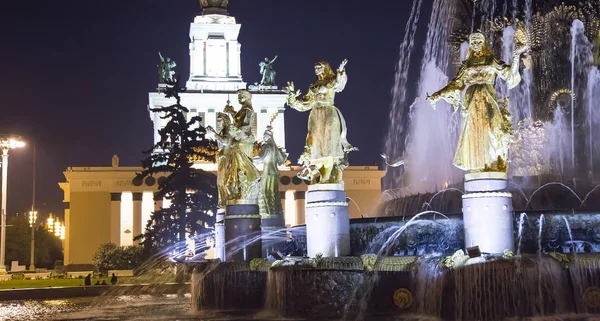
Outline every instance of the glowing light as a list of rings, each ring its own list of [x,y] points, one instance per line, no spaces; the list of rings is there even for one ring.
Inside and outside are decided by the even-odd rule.
[[[54,219],[52,215],[52,213],[51,212],[47,220],[47,222],[46,229],[51,233],[53,233],[54,227]]]
[[[22,140],[22,136],[6,135],[0,135],[0,148],[5,149],[7,149],[20,148],[25,146],[25,144]]]
[[[33,227],[34,223],[35,224],[37,217],[37,211],[30,211],[29,214],[29,221],[30,227]]]
[[[61,230],[61,222],[57,219],[54,223],[54,233],[56,237],[60,236]]]

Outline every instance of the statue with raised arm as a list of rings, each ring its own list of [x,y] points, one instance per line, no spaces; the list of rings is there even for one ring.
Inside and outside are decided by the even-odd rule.
[[[175,61],[174,61],[169,58],[164,58],[160,52],[159,53],[159,59],[160,59],[158,67],[159,75],[159,83],[165,83],[173,81],[173,77],[175,73],[173,69],[177,66],[176,65]]]
[[[506,105],[499,104],[494,87],[497,76],[505,81],[510,89],[516,87],[522,79],[519,73],[519,66],[521,55],[530,49],[527,45],[517,46],[514,52],[512,63],[509,65],[497,59],[486,43],[484,35],[480,33],[474,33],[469,36],[469,53],[455,78],[445,87],[427,98],[435,109],[436,104],[441,98],[453,105],[455,112],[462,106],[461,114],[463,118],[462,127],[453,163],[457,168],[473,172],[486,171],[507,172],[507,157],[509,147],[512,141],[512,121]],[[461,93],[466,89],[464,96],[461,102]]]
[[[276,216],[281,216],[283,212],[281,202],[281,198],[279,190],[279,185],[280,175],[278,167],[284,164],[287,158],[286,153],[280,148],[276,144],[273,137],[272,126],[268,125],[259,148],[259,153],[254,159],[254,164],[263,164],[263,169],[260,184],[259,204],[261,215],[263,219],[272,218]]]
[[[219,197],[219,205],[224,208],[228,200],[251,199],[254,192],[252,187],[256,185],[259,178],[259,173],[250,157],[241,149],[240,144],[236,138],[244,135],[233,125],[229,114],[219,112],[217,115],[217,120],[222,129],[218,133],[210,125],[206,128],[208,132],[214,133],[216,139],[219,144],[219,151],[217,159],[217,181]]]
[[[314,70],[318,78],[316,82],[310,85],[308,92],[302,99],[298,99],[302,92],[295,90],[293,82],[288,82],[288,86],[284,90],[287,94],[287,104],[292,108],[302,112],[310,110],[305,149],[299,160],[303,167],[302,173],[297,174],[300,178],[311,181],[311,184],[320,183],[342,183],[342,172],[348,165],[347,154],[351,151],[356,149],[349,144],[346,137],[347,133],[346,123],[342,114],[334,105],[335,94],[344,90],[347,80],[345,66],[348,60],[344,60],[340,65],[335,75],[328,62],[323,61],[315,63]]]
[[[241,149],[245,152],[248,157],[253,157],[254,155],[253,151],[255,138],[252,132],[252,126],[254,117],[254,112],[251,99],[252,99],[252,94],[248,91],[241,88],[238,92],[238,101],[241,107],[238,111],[234,110],[233,106],[229,105],[229,100],[223,112],[230,114],[233,119],[233,126],[239,130],[235,131],[238,136],[235,137],[239,143]]]
[[[260,73],[262,76],[261,83],[260,81],[260,86],[276,86],[275,83],[275,77],[276,73],[272,65],[278,57],[277,55],[271,60],[269,60],[266,56],[263,61],[259,63],[260,69]]]

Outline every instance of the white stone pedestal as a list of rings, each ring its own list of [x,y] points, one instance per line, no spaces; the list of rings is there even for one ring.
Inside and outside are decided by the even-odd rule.
[[[222,211],[217,212],[216,218],[215,229],[215,246],[214,257],[220,259],[223,263],[226,259],[225,252],[225,229],[224,220],[225,214],[224,210],[220,210]]]
[[[466,194],[463,195],[463,216],[465,239],[465,246],[468,247],[478,246],[482,253],[502,254],[504,250],[514,250],[512,195],[506,191],[507,185],[506,174],[494,172],[479,173],[467,174],[465,177],[465,188]]]
[[[350,255],[350,239],[349,222],[348,205],[343,183],[339,184],[317,184],[309,186],[306,196],[306,217],[307,251],[309,257],[314,257],[319,253],[326,257],[341,257]]]

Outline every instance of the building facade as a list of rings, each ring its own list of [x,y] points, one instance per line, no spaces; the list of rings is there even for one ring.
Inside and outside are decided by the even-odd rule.
[[[110,167],[69,167],[64,173],[65,181],[58,184],[64,193],[65,223],[64,263],[72,269],[83,268],[89,269],[93,254],[100,244],[110,242],[120,245],[132,245],[134,236],[142,234],[152,212],[157,209],[168,206],[167,201],[153,198],[162,176],[143,179],[136,178],[136,173],[141,172],[142,167],[124,167],[119,165],[119,159],[115,154]],[[237,101],[237,90],[248,88],[241,75],[241,46],[237,40],[241,27],[234,18],[223,11],[206,11],[195,19],[190,28],[190,75],[187,85],[188,90],[182,94],[181,104],[189,109],[189,117],[202,116],[204,126],[211,126],[217,130],[216,113],[223,110],[228,101],[237,109],[241,108]],[[344,181],[350,205],[349,210],[351,219],[372,216],[381,196],[381,179],[385,173],[376,167],[351,166],[344,171]],[[256,137],[260,137],[270,123],[273,128],[275,141],[281,147],[285,148],[284,110],[286,94],[275,86],[263,87],[251,86],[253,108],[255,112],[253,131]],[[296,176],[301,167],[281,167],[280,190],[286,225],[291,226],[304,224],[305,194],[308,185]],[[149,94],[148,112],[154,124],[154,143],[159,141],[158,131],[168,122],[151,109],[173,104],[175,100],[169,100],[158,90]],[[216,172],[216,164],[197,164],[198,168]]]

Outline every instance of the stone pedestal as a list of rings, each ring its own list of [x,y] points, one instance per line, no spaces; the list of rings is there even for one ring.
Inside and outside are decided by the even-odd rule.
[[[261,244],[261,218],[259,214],[259,207],[256,201],[236,200],[227,203],[224,220],[225,236],[225,253],[226,257],[225,261],[235,262],[248,261],[253,259],[262,257]]]
[[[224,225],[225,212],[220,210],[221,211],[217,212],[215,226],[215,257],[222,261],[226,261],[225,254],[225,223]]]
[[[326,257],[336,257],[349,256],[351,252],[350,241],[348,204],[346,200],[346,195],[343,183],[339,184],[317,184],[309,186],[306,196],[306,227],[307,247],[308,257],[314,257],[319,253]]]
[[[283,217],[283,213],[269,216],[261,215],[262,245],[262,249],[263,257],[266,258],[270,255],[272,251],[277,251],[280,244],[285,243],[286,239],[285,221]]]
[[[506,173],[490,172],[467,174],[465,177],[465,188],[466,194],[463,195],[463,215],[465,238],[465,247],[469,247],[478,246],[481,252],[496,254],[502,254],[504,250],[509,250],[514,251],[513,220],[512,195],[506,191],[508,183],[507,184]]]

